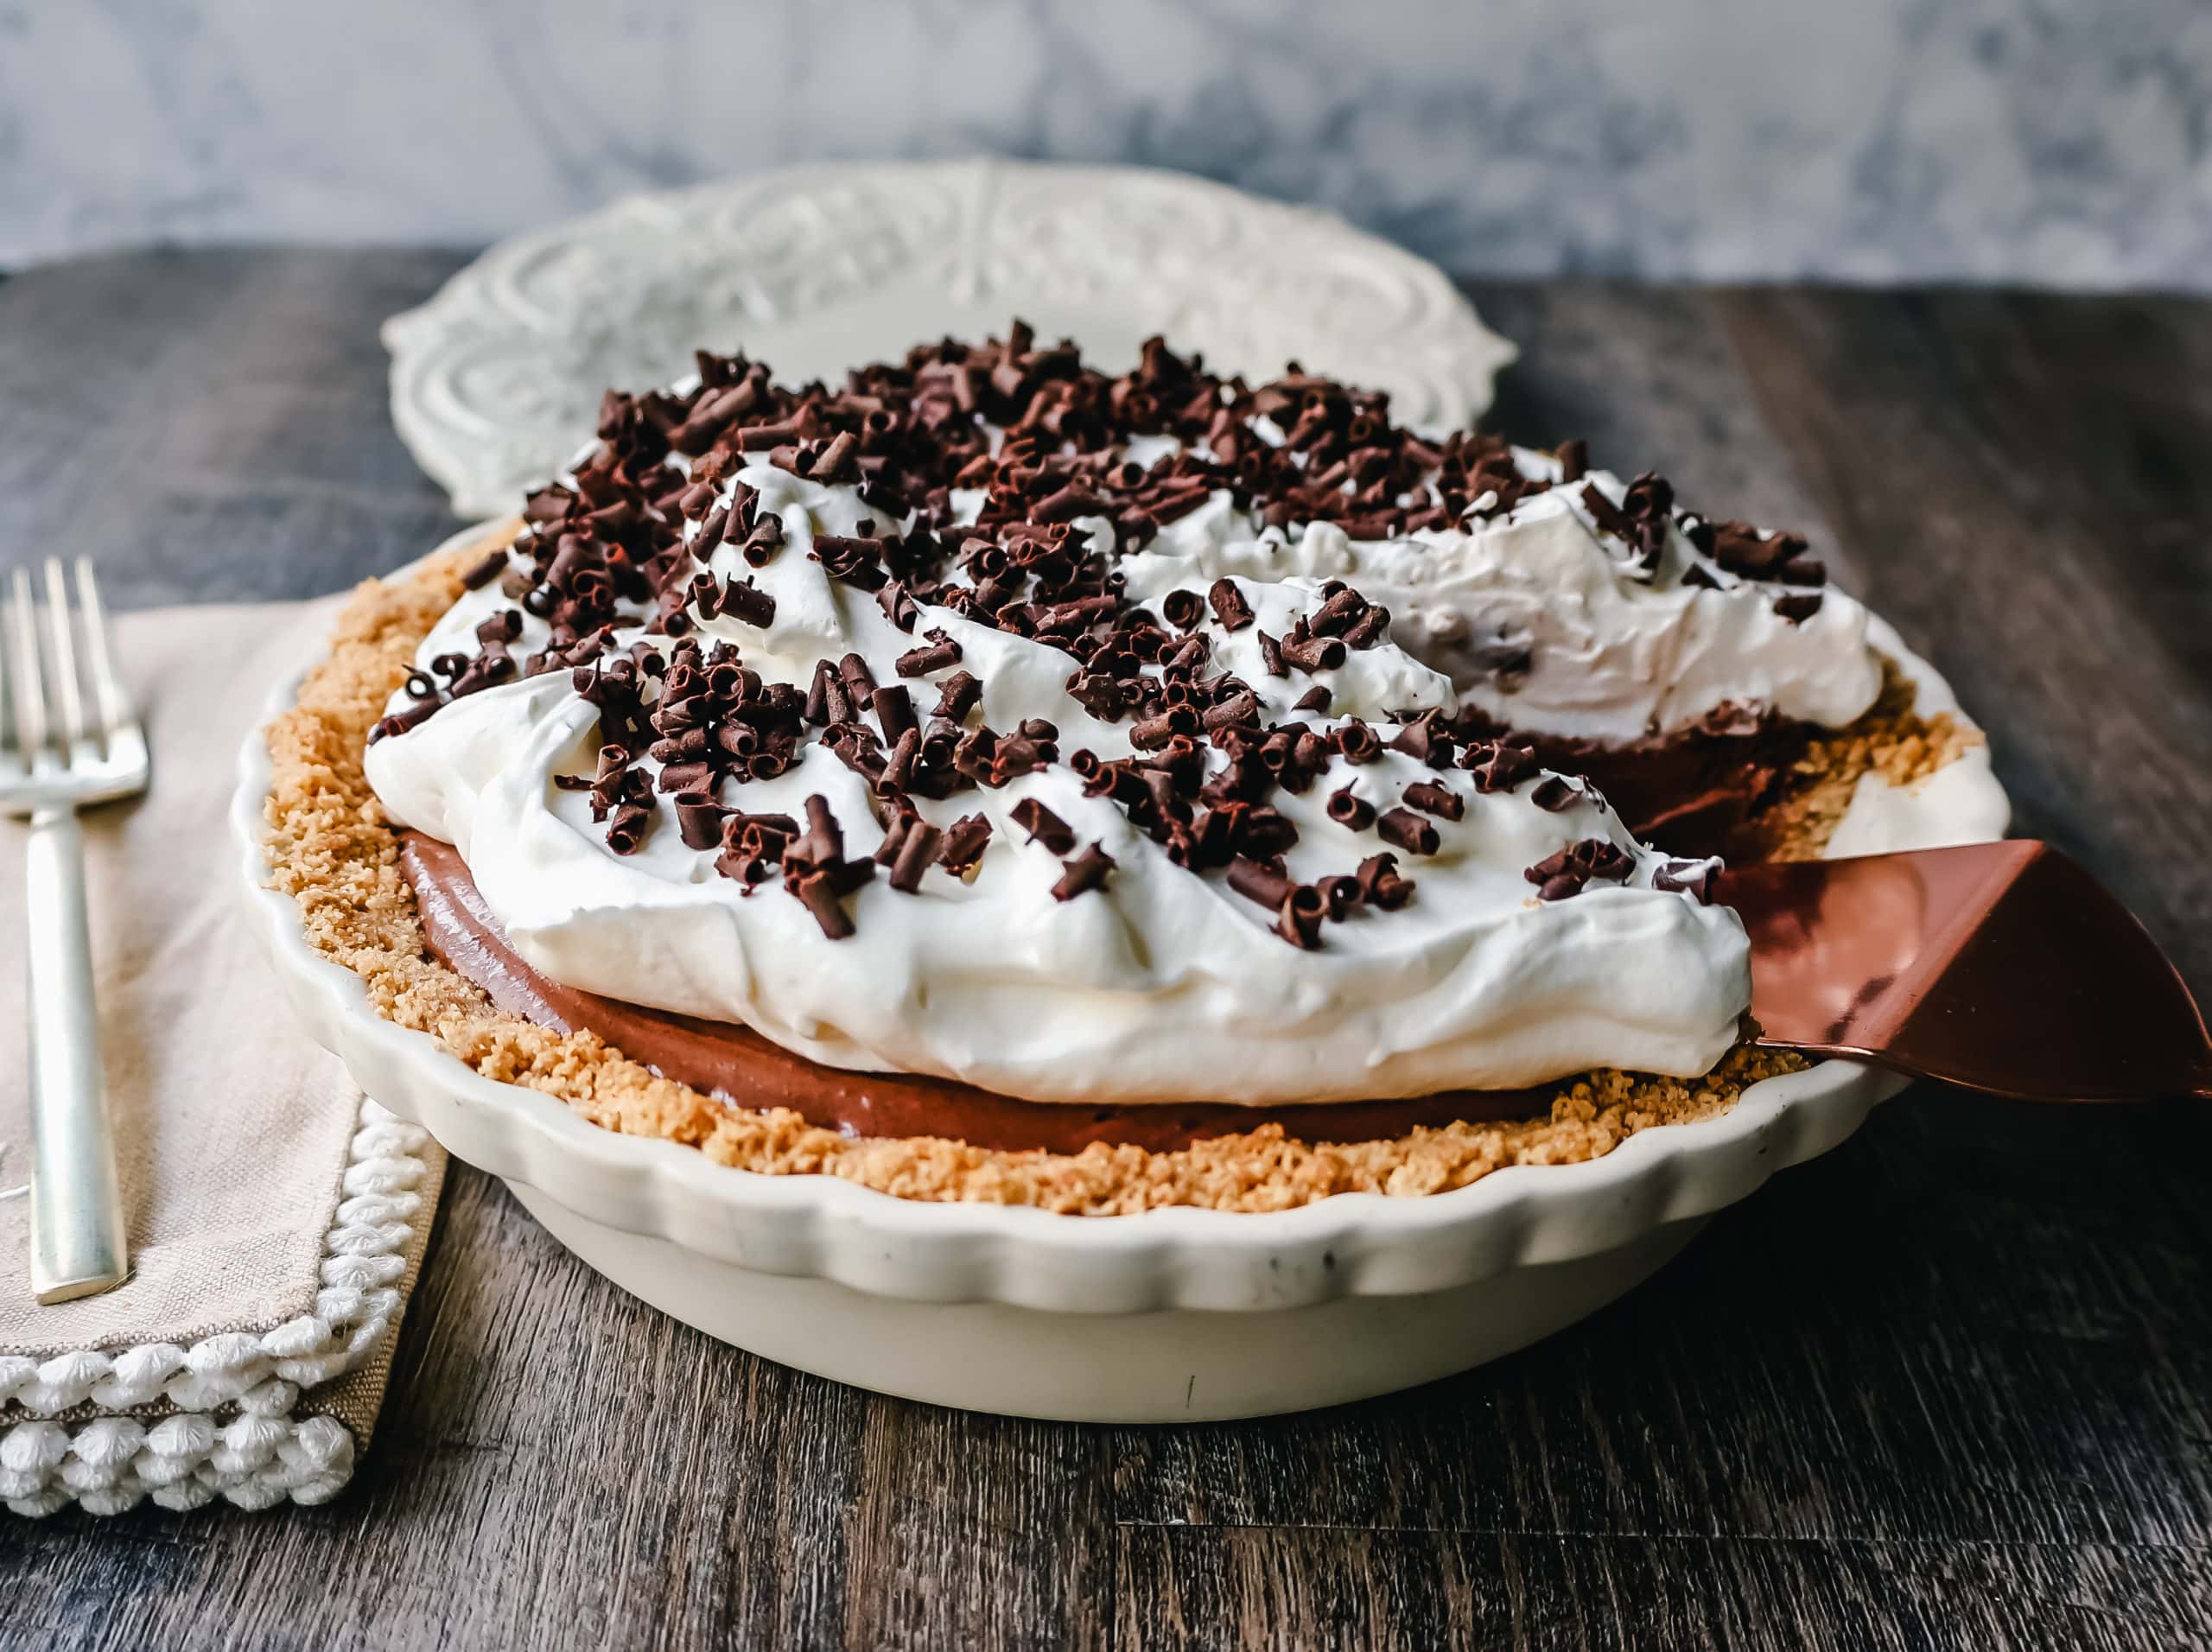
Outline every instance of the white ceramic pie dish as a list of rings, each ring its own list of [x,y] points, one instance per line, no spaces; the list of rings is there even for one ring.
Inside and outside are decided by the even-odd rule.
[[[294,1008],[372,1098],[429,1129],[451,1153],[504,1179],[549,1230],[615,1283],[706,1332],[791,1365],[871,1388],[970,1409],[1056,1418],[1143,1422],[1256,1414],[1336,1403],[1421,1382],[1512,1351],[1584,1317],[1664,1265],[1715,1211],[1751,1192],[1776,1172],[1834,1147],[1900,1083],[1868,1067],[1838,1060],[1755,1085],[1722,1116],[1643,1131],[1596,1161],[1500,1171],[1461,1191],[1408,1199],[1355,1193],[1269,1215],[1176,1209],[1086,1219],[1018,1207],[904,1201],[826,1176],[776,1177],[727,1168],[683,1146],[601,1130],[549,1096],[485,1079],[434,1041],[377,1015],[359,978],[308,946],[295,902],[269,887],[261,840],[270,762],[258,729],[245,743],[232,816],[251,906]],[[1866,780],[1836,838],[1852,854],[2000,836],[2008,809],[1980,747],[1907,791]],[[1914,678],[1923,710],[1954,708],[1948,687],[1878,620],[1877,640]],[[281,685],[270,715],[289,706],[297,679]]]

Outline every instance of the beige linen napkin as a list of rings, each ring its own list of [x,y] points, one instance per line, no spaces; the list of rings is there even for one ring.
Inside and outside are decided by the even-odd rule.
[[[24,875],[20,829],[0,822],[0,1497],[17,1514],[44,1514],[72,1502],[105,1514],[151,1497],[178,1509],[223,1496],[245,1507],[324,1500],[345,1484],[381,1402],[392,1341],[429,1231],[445,1159],[427,1134],[376,1108],[295,1024],[251,921],[227,818],[240,742],[263,719],[270,689],[310,658],[335,610],[317,604],[191,607],[122,615],[118,645],[149,731],[154,778],[144,797],[84,816],[100,1025],[133,1274],[116,1292],[53,1306],[35,1306],[29,1283],[29,1135],[23,972]]]

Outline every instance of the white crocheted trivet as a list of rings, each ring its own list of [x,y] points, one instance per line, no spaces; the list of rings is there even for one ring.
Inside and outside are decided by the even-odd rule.
[[[298,1414],[302,1392],[337,1381],[363,1364],[397,1329],[416,1224],[426,1229],[434,1212],[425,1198],[427,1133],[364,1099],[324,1256],[315,1312],[261,1333],[213,1335],[188,1349],[171,1344],[141,1344],[114,1354],[79,1350],[48,1358],[0,1357],[0,1407],[32,1415],[0,1430],[0,1498],[16,1515],[46,1515],[73,1502],[94,1515],[122,1513],[148,1497],[170,1509],[196,1509],[219,1496],[253,1510],[285,1500],[308,1505],[328,1500],[349,1480],[356,1444],[346,1425],[328,1415]],[[121,1413],[164,1401],[177,1413],[149,1420]],[[88,1403],[107,1414],[66,1420],[59,1415]]]

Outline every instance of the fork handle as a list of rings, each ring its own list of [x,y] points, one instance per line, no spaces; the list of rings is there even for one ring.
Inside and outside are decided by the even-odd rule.
[[[81,832],[73,810],[59,806],[38,811],[31,820],[27,886],[31,1121],[32,1283],[38,1302],[48,1305],[110,1290],[127,1277],[128,1260],[112,1134],[105,1100],[95,1002]]]

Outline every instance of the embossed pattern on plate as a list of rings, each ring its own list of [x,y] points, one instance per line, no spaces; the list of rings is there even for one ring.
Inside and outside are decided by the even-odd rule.
[[[428,302],[385,323],[393,422],[404,443],[467,517],[500,513],[588,440],[602,390],[664,384],[690,371],[693,348],[746,349],[791,380],[830,376],[944,334],[982,336],[1020,315],[1048,337],[1071,336],[1102,365],[1124,365],[1154,332],[1227,371],[1272,375],[1287,362],[1392,392],[1402,418],[1422,425],[1471,423],[1490,404],[1496,374],[1516,356],[1435,266],[1318,210],[1266,201],[1224,186],[1166,171],[982,161],[812,165],[622,201],[599,213],[501,242],[458,273]]]

